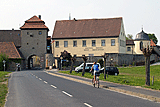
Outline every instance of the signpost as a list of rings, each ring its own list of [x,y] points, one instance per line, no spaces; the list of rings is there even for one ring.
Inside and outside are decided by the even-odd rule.
[[[3,59],[4,67],[4,73],[5,71],[5,65],[6,61],[4,60]]]

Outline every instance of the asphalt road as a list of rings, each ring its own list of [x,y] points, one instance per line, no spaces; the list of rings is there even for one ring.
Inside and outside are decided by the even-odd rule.
[[[160,104],[155,102],[139,98],[133,96],[125,95],[121,93],[116,92],[101,88],[99,89],[92,86],[76,82],[58,77],[51,75],[47,74],[46,72],[42,71],[34,70],[36,71],[24,71],[16,72],[12,73],[11,77],[9,80],[9,91],[6,104],[4,105],[7,107],[160,107]]]

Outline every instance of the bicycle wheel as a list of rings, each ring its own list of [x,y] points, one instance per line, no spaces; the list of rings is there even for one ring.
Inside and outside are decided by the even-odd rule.
[[[99,78],[97,78],[97,83],[99,89],[100,83],[99,82]]]
[[[92,82],[93,86],[95,87],[94,79],[93,77]]]

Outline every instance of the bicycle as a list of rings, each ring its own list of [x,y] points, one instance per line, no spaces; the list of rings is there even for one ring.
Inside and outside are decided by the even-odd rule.
[[[97,85],[98,89],[100,85],[99,78],[99,73],[96,73],[95,76],[95,84],[94,82],[94,78],[93,76],[92,83],[95,88],[95,85]]]

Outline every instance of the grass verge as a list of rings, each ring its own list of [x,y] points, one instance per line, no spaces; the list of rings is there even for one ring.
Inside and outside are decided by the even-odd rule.
[[[6,78],[7,76],[10,72],[8,72],[0,71],[0,107],[4,107],[5,102],[6,100],[5,99],[8,92],[8,79]]]
[[[99,78],[99,79],[104,81],[108,81],[112,82],[117,83],[128,85],[135,86],[139,86],[152,89],[159,90],[160,90],[160,65],[156,65],[154,66],[150,66],[150,81],[151,85],[149,86],[145,86],[145,76],[146,78],[145,72],[145,68],[144,66],[138,67],[132,67],[118,68],[120,73],[118,76],[110,75],[106,79],[106,80],[104,78],[104,74],[101,74]],[[82,73],[77,73],[74,71],[70,74],[69,71],[60,71],[58,72],[64,73],[72,75],[82,76]],[[89,78],[93,78],[93,75],[92,77],[91,73],[86,72],[84,77]],[[152,77],[154,76],[154,82],[152,86],[152,79],[153,79]]]

